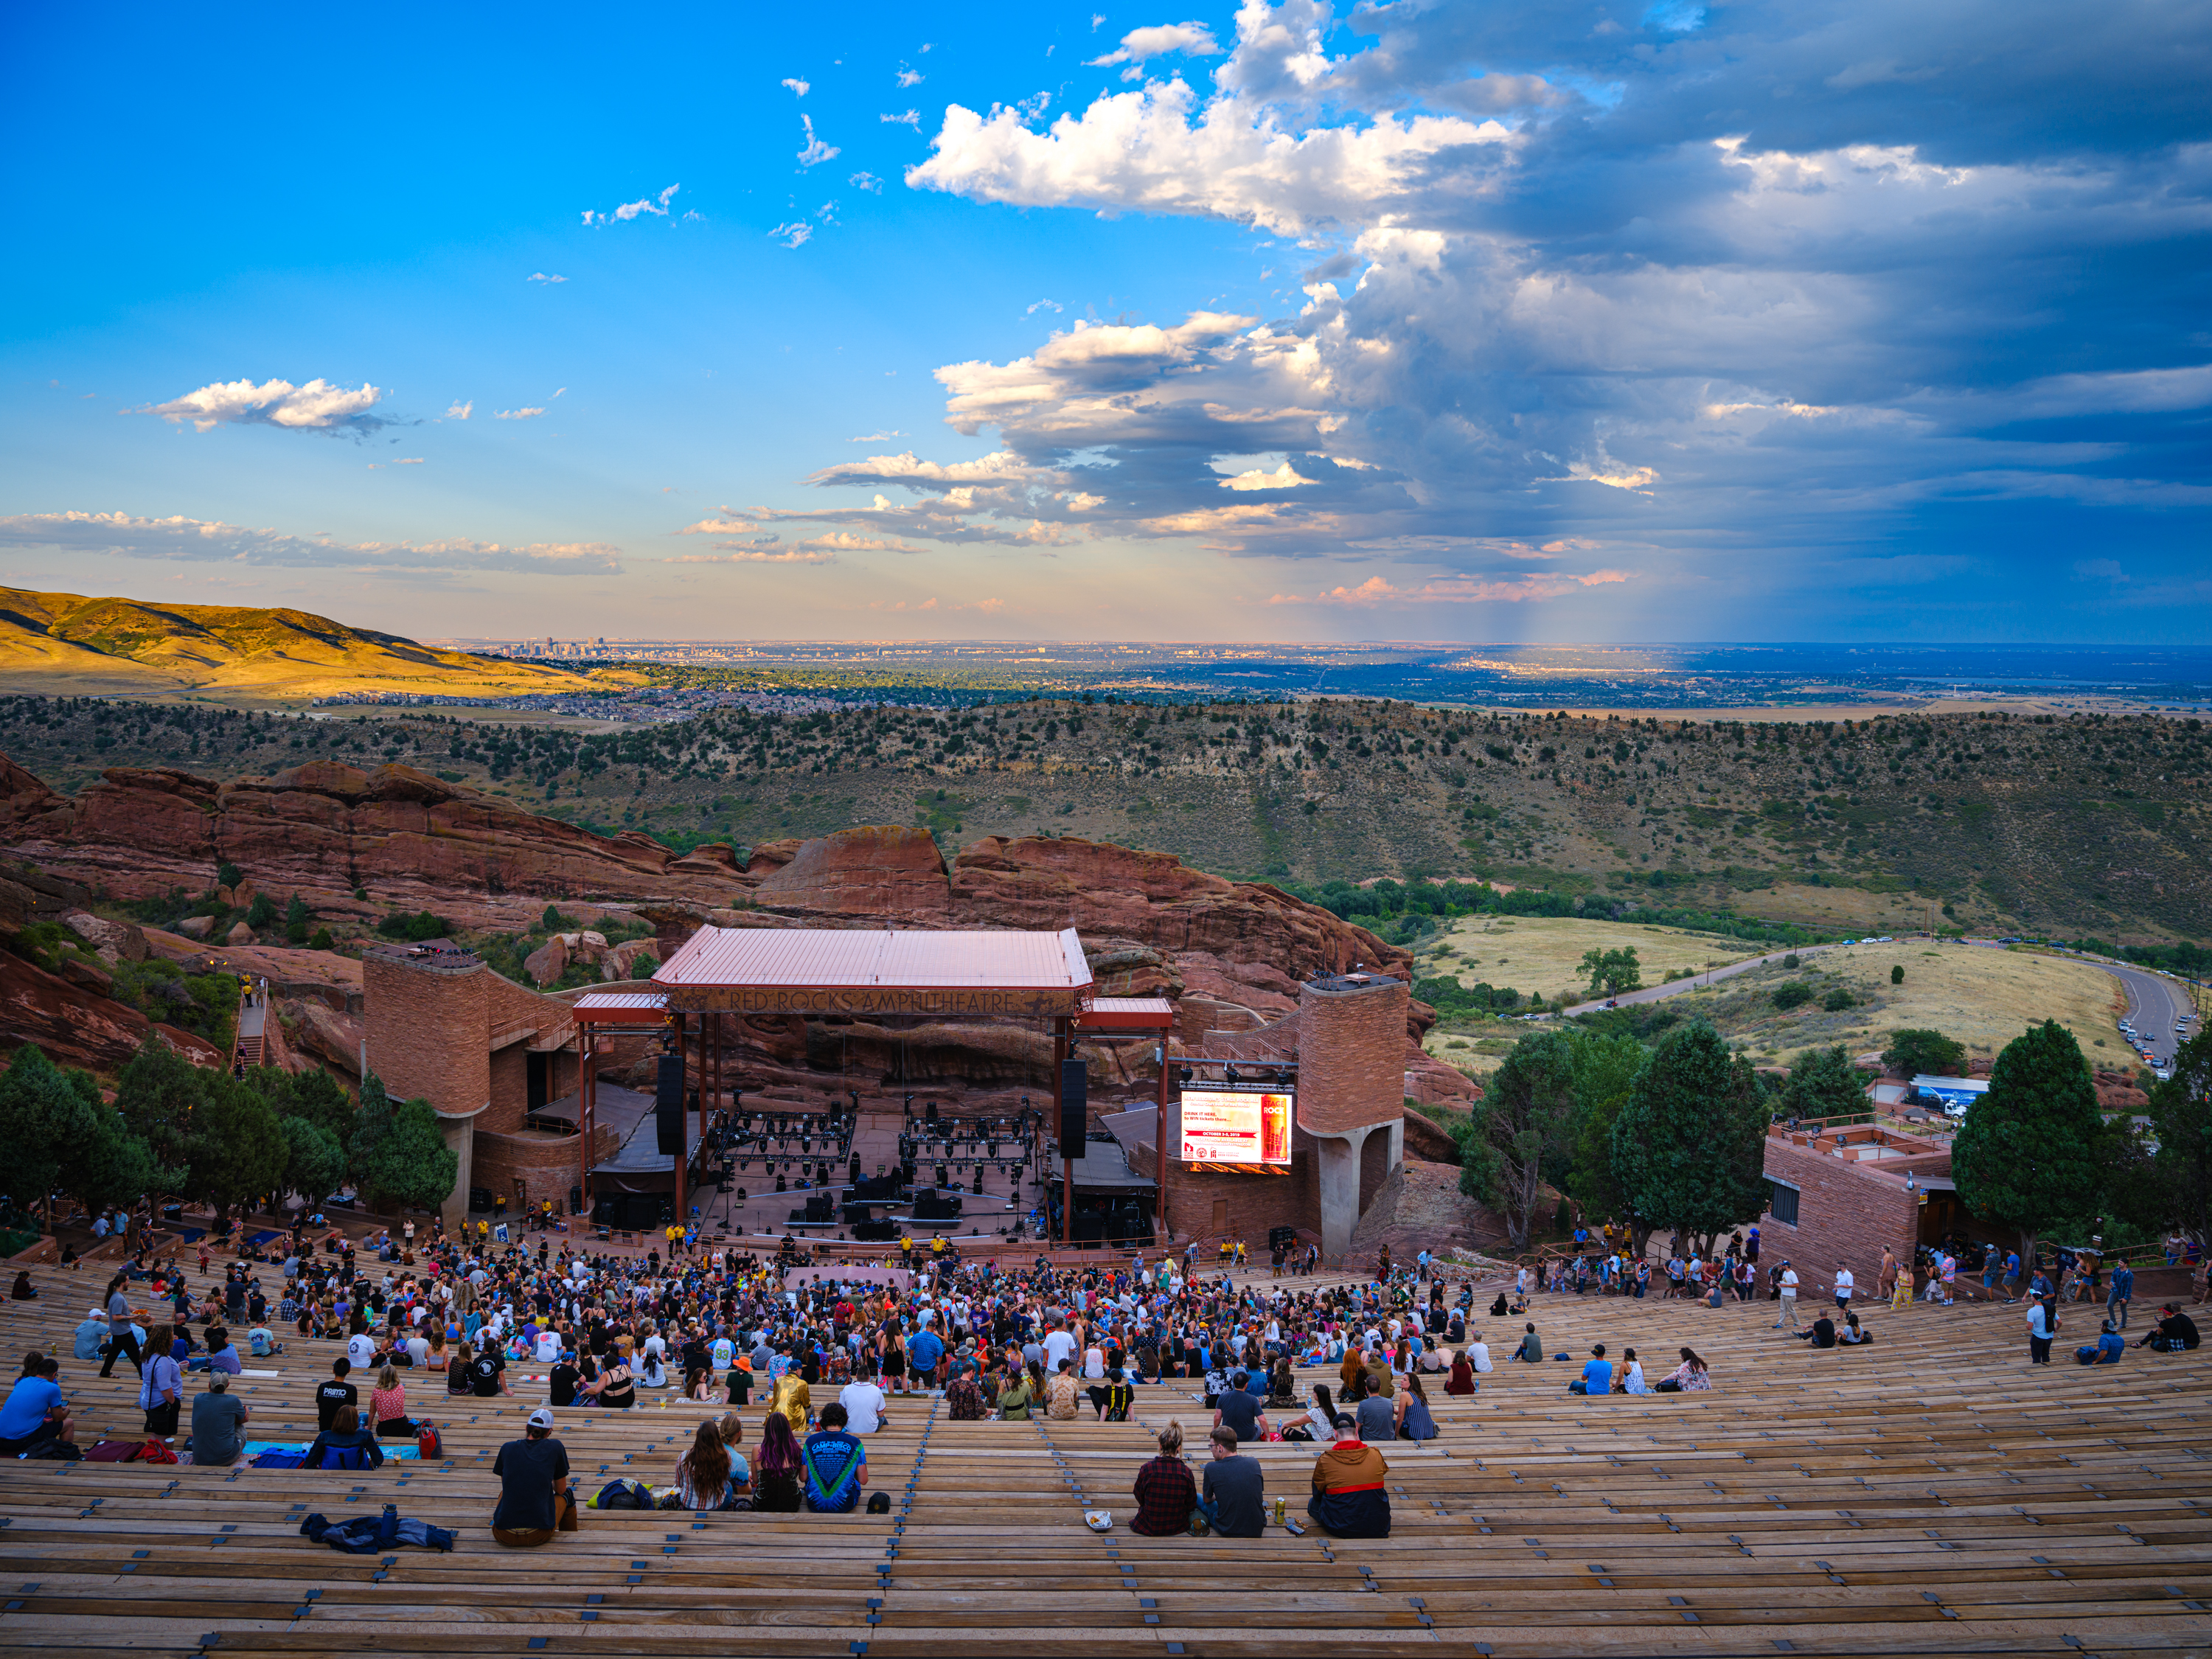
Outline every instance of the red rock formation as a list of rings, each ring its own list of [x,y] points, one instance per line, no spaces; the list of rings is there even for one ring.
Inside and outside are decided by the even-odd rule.
[[[172,1026],[154,1024],[135,1010],[55,975],[9,952],[0,952],[0,1041],[9,1047],[33,1042],[57,1064],[111,1073],[127,1062],[143,1043],[149,1030],[158,1032],[173,1048],[197,1064],[220,1067],[228,1057],[204,1039]]]
[[[947,873],[941,853],[927,830],[894,826],[862,826],[805,842],[789,860],[761,880],[752,896],[763,907],[817,916],[894,920],[906,924],[946,925],[949,903]]]
[[[73,799],[63,798],[13,764],[0,758],[0,836],[40,863],[100,884],[120,896],[148,896],[179,884],[195,890],[210,884],[221,861],[237,862],[264,890],[342,896],[364,886],[385,902],[450,905],[456,896],[510,894],[562,898],[677,896],[725,903],[747,884],[728,848],[707,847],[681,858],[635,831],[605,838],[407,767],[390,764],[370,773],[331,763],[312,763],[274,775],[220,784],[175,769],[112,769]]]

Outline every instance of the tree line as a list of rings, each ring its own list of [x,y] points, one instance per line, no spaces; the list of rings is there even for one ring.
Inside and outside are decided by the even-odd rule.
[[[94,1213],[148,1196],[186,1194],[212,1206],[217,1220],[296,1194],[313,1204],[353,1179],[370,1208],[434,1207],[452,1194],[459,1156],[446,1145],[433,1108],[422,1097],[395,1103],[372,1072],[356,1102],[328,1073],[255,1066],[239,1075],[196,1066],[151,1036],[120,1072],[112,1105],[89,1072],[57,1067],[33,1045],[20,1048],[0,1083],[0,1141],[11,1150],[10,1193],[28,1204],[60,1192]]]
[[[1763,1170],[1768,1127],[1778,1119],[1848,1118],[1871,1111],[1863,1076],[1843,1046],[1806,1051],[1782,1079],[1760,1074],[1702,1018],[1675,1025],[1652,1044],[1601,1025],[1553,1027],[1517,1042],[1458,1135],[1463,1191],[1500,1212],[1516,1249],[1526,1249],[1548,1212],[1547,1190],[1569,1195],[1588,1212],[1624,1218],[1638,1255],[1653,1231],[1674,1230],[1706,1251],[1718,1236],[1764,1213],[1768,1195]],[[2109,1243],[2176,1226],[2203,1238],[2212,1224],[2212,1033],[2183,1045],[2171,1079],[2150,1089],[2148,1128],[2100,1109],[2089,1065],[2071,1032],[2049,1020],[2006,1045],[1952,1146],[1953,1176],[1960,1197],[1979,1221],[2016,1237],[2025,1261],[2042,1237],[2105,1236]],[[1964,1057],[1960,1044],[1931,1030],[1897,1031],[1883,1060],[1896,1069],[1948,1073]]]

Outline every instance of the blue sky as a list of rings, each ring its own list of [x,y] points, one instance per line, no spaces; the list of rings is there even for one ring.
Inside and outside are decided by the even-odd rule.
[[[13,9],[0,27],[8,206],[17,257],[0,270],[0,580],[212,603],[293,604],[413,635],[900,637],[2202,640],[2212,615],[2209,568],[2212,5],[1856,5],[1397,4],[1345,12],[1295,1],[1170,12],[1027,6],[915,21],[912,9],[845,8],[832,22],[748,9],[388,9],[372,18],[277,8]]]

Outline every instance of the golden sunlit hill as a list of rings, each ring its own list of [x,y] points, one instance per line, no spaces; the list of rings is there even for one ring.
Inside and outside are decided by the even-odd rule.
[[[349,692],[387,691],[484,696],[590,690],[597,683],[575,672],[426,647],[406,638],[349,626],[298,610],[182,605],[0,588],[0,676],[16,691],[60,696],[201,692],[237,701],[291,702]]]

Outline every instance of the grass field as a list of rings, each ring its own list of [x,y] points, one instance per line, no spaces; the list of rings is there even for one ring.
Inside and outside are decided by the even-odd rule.
[[[1563,991],[1586,996],[1588,983],[1578,965],[1587,951],[1632,948],[1637,951],[1644,985],[1660,983],[1670,969],[1700,970],[1759,954],[1762,947],[1720,935],[1630,923],[1564,918],[1476,916],[1462,919],[1417,950],[1418,975],[1455,975],[1468,987],[1480,981],[1548,997]]]
[[[2092,1064],[2130,1068],[2136,1063],[2116,1030],[2122,1005],[2118,981],[2087,964],[2033,953],[1908,942],[1845,947],[1808,958],[1795,971],[1774,964],[1686,994],[1662,1006],[1705,1019],[1761,1064],[1787,1063],[1808,1049],[1842,1043],[1855,1054],[1877,1051],[1899,1028],[1933,1028],[1965,1044],[1974,1057],[1989,1058],[2031,1025],[2051,1018],[2073,1032]],[[1501,1064],[1514,1042],[1539,1028],[1514,1022],[1485,1021],[1439,1024],[1424,1045],[1431,1054],[1483,1081]],[[1776,987],[1789,980],[1802,981],[1815,992],[1813,1000],[1787,1012],[1772,1006]],[[1823,998],[1837,988],[1851,993],[1854,1006],[1832,1012],[1822,1006]],[[1511,954],[1492,934],[1483,941],[1490,957]],[[1589,928],[1599,924],[1538,922],[1536,927]],[[1906,971],[1903,984],[1890,984],[1890,969],[1899,964]],[[1662,935],[1673,930],[1613,930]]]

